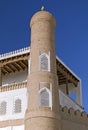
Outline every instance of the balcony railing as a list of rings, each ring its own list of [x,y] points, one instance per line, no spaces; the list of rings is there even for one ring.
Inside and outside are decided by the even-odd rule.
[[[30,51],[30,47],[27,47],[17,50],[7,53],[1,54],[0,56],[0,60],[7,58],[8,58],[19,55],[27,53],[31,52]]]
[[[24,82],[16,83],[3,85],[0,87],[0,92],[8,91],[16,89],[18,89],[27,87],[27,81]]]
[[[67,106],[69,108],[73,108],[75,110],[80,110],[81,112],[85,110],[78,104],[68,96],[61,91],[62,90],[59,90],[59,94],[60,104],[62,107]]]

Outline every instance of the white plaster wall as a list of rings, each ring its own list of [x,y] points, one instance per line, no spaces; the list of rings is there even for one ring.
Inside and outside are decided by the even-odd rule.
[[[11,126],[0,128],[0,130],[24,130],[24,125],[21,125],[17,126]]]
[[[0,115],[0,121],[8,120],[13,119],[11,120],[15,119],[19,119],[24,118],[26,109],[27,107],[27,88],[23,88],[21,89],[14,90],[10,91],[2,92],[0,94],[0,102],[5,101],[7,102],[7,110],[5,115]],[[22,111],[19,113],[14,113],[14,102],[17,98],[21,99],[22,105],[21,109],[22,107]]]
[[[7,74],[4,76],[2,76],[2,83],[3,85],[8,84],[21,82],[27,80],[27,77],[28,73],[26,69],[25,71],[15,72],[16,73]]]
[[[24,125],[20,125],[22,126],[13,126],[11,130],[24,130]]]

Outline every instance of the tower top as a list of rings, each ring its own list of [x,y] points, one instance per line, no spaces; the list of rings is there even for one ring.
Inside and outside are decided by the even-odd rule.
[[[42,6],[41,11],[38,12],[33,15],[30,22],[30,27],[32,27],[32,25],[40,21],[47,21],[51,23],[54,28],[56,24],[56,23],[55,19],[51,13],[47,11],[46,12],[44,6]]]
[[[43,5],[41,8],[41,11],[44,11],[45,9],[45,7]]]

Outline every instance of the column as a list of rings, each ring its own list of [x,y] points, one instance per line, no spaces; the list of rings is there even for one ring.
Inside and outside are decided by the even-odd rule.
[[[2,86],[2,67],[0,67],[0,86]]]

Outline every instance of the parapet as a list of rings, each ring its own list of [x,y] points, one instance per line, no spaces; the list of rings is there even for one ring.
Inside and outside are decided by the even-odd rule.
[[[88,116],[86,112],[85,111],[81,112],[78,110],[75,111],[73,108],[68,109],[65,105],[65,107],[61,108],[63,107],[60,107],[61,117],[62,120],[68,120],[73,122],[77,122],[83,124],[88,125]]]

